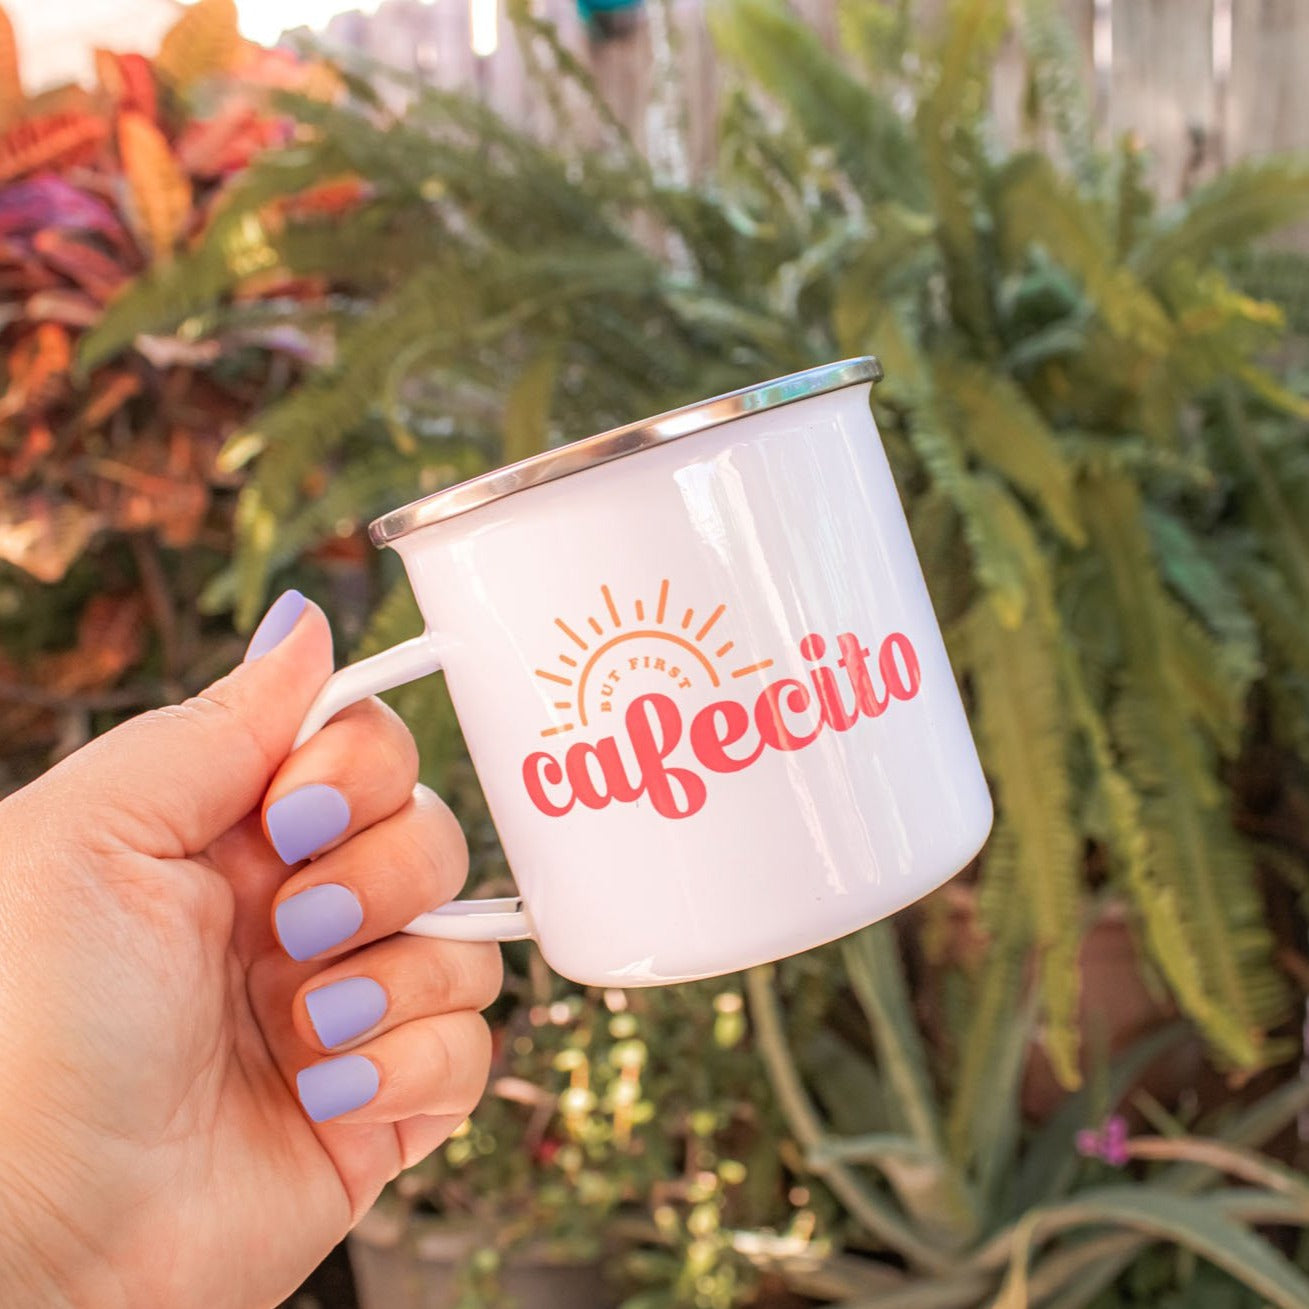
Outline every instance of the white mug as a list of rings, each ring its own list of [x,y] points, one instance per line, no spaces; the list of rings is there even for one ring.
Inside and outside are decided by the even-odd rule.
[[[819,367],[576,442],[419,500],[374,522],[371,539],[399,551],[427,627],[422,635],[333,674],[308,714],[296,744],[358,699],[442,669],[521,899],[461,902],[422,915],[404,930],[433,937],[492,940],[534,938],[554,970],[583,984],[621,987],[699,979],[791,955],[859,929],[922,897],[964,867],[982,847],[992,824],[991,800],[870,405],[870,384],[882,375],[874,358]]]

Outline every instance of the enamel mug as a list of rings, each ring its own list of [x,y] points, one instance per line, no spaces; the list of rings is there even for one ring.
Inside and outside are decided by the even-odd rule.
[[[879,363],[866,357],[811,369],[582,440],[420,499],[373,522],[371,540],[399,552],[425,622],[424,634],[333,674],[309,712],[297,745],[350,703],[441,669],[521,898],[456,903],[419,916],[405,930],[432,937],[490,940],[534,938],[552,968],[580,983],[616,987],[683,981],[732,971],[800,952],[861,928],[920,898],[967,865],[985,841],[993,819],[990,796],[869,402]]]

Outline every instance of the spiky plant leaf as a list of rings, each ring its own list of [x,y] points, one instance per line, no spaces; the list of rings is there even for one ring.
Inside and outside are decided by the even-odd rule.
[[[942,359],[936,367],[936,390],[945,405],[958,415],[958,430],[972,450],[1041,506],[1054,527],[1073,545],[1084,545],[1086,538],[1074,495],[1072,473],[1050,429],[1019,388],[994,370],[961,360]]]

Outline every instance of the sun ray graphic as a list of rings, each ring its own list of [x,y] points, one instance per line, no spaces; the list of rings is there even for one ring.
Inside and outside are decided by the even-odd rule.
[[[686,607],[676,619],[677,607],[670,612],[670,579],[660,580],[652,619],[647,618],[647,597],[637,596],[627,603],[619,603],[607,583],[599,588],[603,609],[571,623],[558,616],[552,621],[570,644],[555,656],[568,674],[539,667],[534,674],[554,686],[570,688],[572,699],[564,699],[557,689],[552,706],[562,720],[541,731],[542,738],[559,735],[588,724],[587,689],[599,678],[603,683],[606,671],[594,674],[601,662],[619,646],[639,639],[666,643],[675,648],[685,667],[703,673],[714,688],[726,680],[742,678],[773,666],[772,658],[733,667],[719,665],[736,646],[730,638],[712,649],[704,642],[727,612],[727,603],[719,603],[692,633],[696,621],[694,607]],[[627,627],[621,614],[631,611],[637,626]]]

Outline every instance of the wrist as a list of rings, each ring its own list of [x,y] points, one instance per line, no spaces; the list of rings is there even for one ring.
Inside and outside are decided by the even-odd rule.
[[[0,1303],[29,1305],[49,1309],[126,1309],[129,1301],[116,1270],[77,1233],[68,1211],[41,1190],[29,1173],[12,1166],[12,1157],[0,1159]]]

